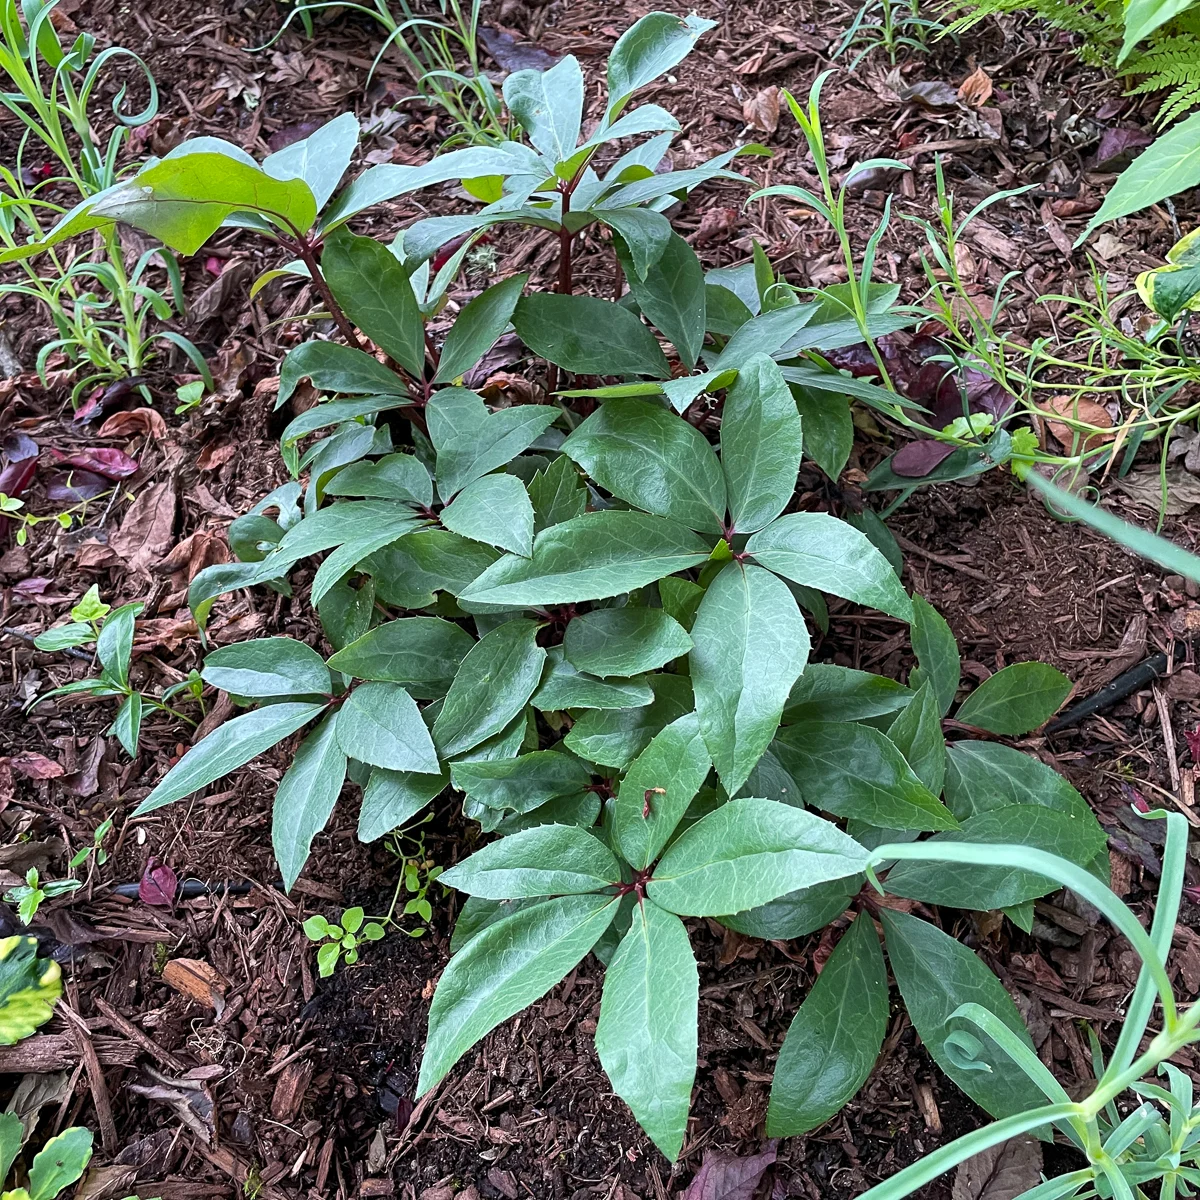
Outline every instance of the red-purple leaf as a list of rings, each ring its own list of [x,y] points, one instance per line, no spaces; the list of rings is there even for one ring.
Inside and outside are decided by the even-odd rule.
[[[97,418],[107,410],[126,398],[132,391],[145,383],[146,379],[141,376],[134,376],[119,380],[105,387],[97,387],[84,403],[75,413],[73,419],[77,423],[86,423]]]
[[[758,1186],[767,1170],[776,1160],[775,1144],[773,1140],[762,1153],[745,1158],[719,1151],[707,1151],[701,1166],[683,1195],[682,1200],[752,1200]]]
[[[11,463],[38,457],[39,451],[39,446],[31,437],[20,431],[9,434],[5,439],[1,448],[5,458]]]
[[[954,445],[930,439],[921,439],[909,443],[903,447],[892,457],[890,465],[894,475],[910,478],[920,478],[926,476],[956,449]]]
[[[111,486],[111,482],[102,476],[86,470],[74,470],[68,473],[53,476],[47,487],[47,497],[51,502],[74,504],[89,500],[108,490]]]
[[[1135,152],[1146,147],[1154,140],[1152,135],[1139,128],[1116,127],[1105,130],[1101,136],[1093,164],[1094,170],[1115,171],[1125,169]]]
[[[123,479],[135,474],[139,467],[138,462],[120,449],[100,447],[81,450],[65,456],[61,451],[51,448],[51,453],[59,464],[88,471],[111,480]]]
[[[10,497],[17,497],[29,486],[37,471],[37,457],[32,457],[12,461],[0,471],[0,492]]]
[[[178,890],[178,877],[172,868],[152,857],[148,862],[139,885],[139,898],[147,905],[159,907],[170,907],[174,904]]]

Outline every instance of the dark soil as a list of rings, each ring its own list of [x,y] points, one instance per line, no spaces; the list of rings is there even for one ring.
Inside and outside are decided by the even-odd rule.
[[[226,231],[184,267],[191,314],[177,325],[212,358],[219,394],[182,419],[171,415],[186,363],[160,358],[148,381],[167,428],[101,439],[138,457],[142,470],[65,534],[49,521],[0,557],[4,667],[0,680],[0,883],[10,887],[30,864],[53,876],[107,814],[116,819],[110,857],[80,892],[45,906],[37,927],[49,950],[69,965],[67,1004],[91,1030],[98,1060],[82,1055],[65,1015],[48,1026],[59,1056],[49,1063],[42,1039],[0,1051],[0,1070],[52,1080],[43,1131],[81,1120],[102,1133],[87,1197],[405,1197],[409,1200],[658,1200],[681,1193],[707,1152],[760,1153],[773,1062],[787,1027],[839,930],[788,943],[758,943],[703,921],[689,922],[701,969],[700,1068],[684,1155],[672,1170],[611,1092],[592,1048],[603,971],[589,958],[542,1002],[487,1037],[429,1097],[413,1105],[429,997],[447,958],[456,899],[433,887],[434,919],[423,937],[393,935],[323,982],[299,921],[353,903],[386,912],[399,873],[397,856],[355,840],[357,789],[350,788],[290,897],[273,888],[269,806],[288,756],[273,752],[197,798],[133,822],[128,815],[188,745],[189,731],[161,716],[149,719],[134,763],[104,734],[113,714],[105,703],[60,702],[22,713],[32,695],[87,672],[87,663],[29,646],[95,581],[110,604],[144,599],[134,678],[155,689],[199,665],[202,654],[182,596],[191,575],[223,554],[223,529],[284,478],[271,380],[312,302],[306,290],[275,285],[250,304],[248,281],[279,257],[255,240]],[[898,211],[932,216],[932,146],[942,147],[949,182],[963,210],[991,191],[1034,182],[1042,190],[993,210],[971,239],[972,277],[981,297],[1012,271],[1008,329],[1033,338],[1048,320],[1036,297],[1079,278],[1087,263],[1063,255],[1111,178],[1085,169],[1101,128],[1140,115],[1056,33],[1007,22],[901,62],[897,76],[879,53],[826,86],[824,115],[836,165],[899,152],[916,168],[896,186]],[[977,681],[1010,662],[1039,657],[1066,671],[1081,698],[1195,626],[1197,603],[1188,589],[1080,527],[1054,521],[1004,474],[918,493],[891,521],[906,556],[906,582],[945,613],[962,645],[965,676]],[[143,54],[162,88],[163,114],[139,136],[139,152],[163,153],[188,135],[216,134],[262,155],[348,108],[377,116],[410,90],[401,68],[388,62],[363,97],[378,30],[346,13],[253,55],[286,16],[286,5],[64,0],[58,10],[78,27]],[[749,135],[766,140],[777,155],[746,168],[762,184],[809,179],[789,115],[749,130],[746,111],[771,114],[773,86],[804,93],[853,15],[848,5],[762,3],[700,5],[721,22],[679,73],[650,97],[683,117],[674,166],[686,167]],[[819,1131],[782,1142],[761,1190],[774,1200],[848,1198],[985,1119],[936,1069],[898,1006],[877,1068],[854,1102]],[[1115,889],[1147,909],[1159,864],[1152,833],[1128,816],[1131,790],[1191,808],[1194,768],[1185,734],[1197,727],[1200,675],[1183,659],[1160,686],[1060,734],[1021,743],[1072,778],[1110,831]],[[994,966],[1025,1011],[1041,1055],[1072,1088],[1090,1076],[1080,1018],[1110,1037],[1136,972],[1131,952],[1059,895],[1042,904],[1030,938],[990,914],[939,918]],[[746,261],[755,237],[795,283],[818,286],[840,279],[832,240],[811,215],[781,203],[742,208],[743,189],[724,184],[702,191],[678,218],[710,266]],[[485,17],[557,53],[575,52],[597,79],[608,46],[645,7],[503,1]],[[62,449],[96,445],[98,427],[73,424],[62,373],[44,390],[30,373],[0,382],[0,426]],[[913,660],[903,627],[837,603],[813,657],[904,677]],[[296,599],[243,593],[218,603],[209,632],[216,645],[273,633],[321,644],[300,572]],[[203,896],[164,910],[114,895],[110,884],[138,880],[153,857],[185,877],[250,884],[248,894]],[[447,134],[436,115],[411,103],[384,135],[363,142],[371,161],[423,162]],[[932,112],[899,99],[896,89],[923,79],[958,82],[981,64],[997,88],[984,110]],[[1109,284],[1118,291],[1174,238],[1155,209],[1124,227]],[[916,227],[894,220],[880,254],[881,271],[915,300],[923,290]],[[447,803],[422,830],[427,858],[446,866],[467,854],[476,836]],[[0,310],[0,327],[25,365],[52,333],[42,313],[12,298]],[[548,241],[510,230],[493,245],[501,268],[549,276],[557,251]],[[834,508],[860,506],[858,488],[891,437],[867,420]],[[452,211],[450,195],[385,204],[362,227],[390,234],[425,211]],[[589,240],[576,273],[580,286],[608,294],[612,248]],[[1200,943],[1188,908],[1177,941],[1183,990],[1200,989]],[[217,975],[183,990],[167,983],[163,965],[178,958],[207,964]],[[885,193],[867,189],[852,206],[856,231],[877,221]],[[34,514],[55,512],[41,479],[25,498]],[[1167,531],[1192,548],[1197,530],[1185,517]],[[1069,1168],[1067,1151],[1049,1147],[1047,1171]],[[12,125],[0,130],[0,155],[13,157]],[[948,1179],[922,1194],[949,1198]],[[806,470],[801,487],[830,490]]]

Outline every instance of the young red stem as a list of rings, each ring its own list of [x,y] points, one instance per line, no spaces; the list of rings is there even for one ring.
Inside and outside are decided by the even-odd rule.
[[[339,305],[321,271],[315,255],[313,245],[304,236],[296,239],[295,248],[308,269],[314,286],[324,302],[343,337],[353,348],[364,349],[353,326]]]

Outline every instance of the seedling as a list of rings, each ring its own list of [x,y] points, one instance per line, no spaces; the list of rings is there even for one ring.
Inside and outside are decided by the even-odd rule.
[[[17,904],[19,918],[24,925],[29,925],[45,900],[73,892],[83,886],[79,880],[42,881],[38,869],[31,866],[25,875],[25,885],[19,885],[8,890],[4,897],[7,902]]]
[[[176,388],[176,395],[179,402],[174,411],[176,415],[184,414],[199,406],[205,394],[205,381],[201,379],[191,381]]]
[[[401,928],[411,938],[423,936],[432,917],[432,907],[427,897],[429,887],[440,877],[444,869],[427,856],[424,844],[424,834],[410,835],[401,828],[390,833],[385,840],[385,849],[403,861],[402,882],[409,896],[402,913],[407,916],[415,915],[424,923],[413,929]]]
[[[340,958],[344,957],[346,963],[351,966],[358,961],[360,944],[365,941],[377,941],[386,936],[385,925],[376,920],[366,921],[363,907],[351,907],[343,911],[339,924],[332,924],[319,914],[308,917],[303,924],[304,931],[309,940],[320,944],[317,955],[318,973],[323,979],[332,976]],[[390,918],[382,918],[385,923]]]
[[[80,867],[93,855],[96,865],[101,866],[107,862],[108,852],[103,846],[103,841],[111,831],[113,827],[113,820],[110,816],[100,824],[93,833],[92,844],[81,848],[72,858],[69,863],[69,868],[74,869]]]

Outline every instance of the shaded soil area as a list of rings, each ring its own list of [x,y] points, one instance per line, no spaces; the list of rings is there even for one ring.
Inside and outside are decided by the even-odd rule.
[[[134,762],[110,738],[108,702],[65,700],[22,712],[33,695],[86,674],[84,659],[36,652],[29,643],[96,582],[108,602],[146,601],[135,647],[134,680],[151,691],[185,677],[203,657],[183,598],[191,576],[224,557],[227,524],[286,478],[276,440],[290,413],[272,411],[279,358],[309,330],[297,319],[316,305],[305,286],[274,285],[249,302],[249,281],[282,258],[265,244],[226,230],[184,267],[189,314],[177,324],[211,359],[218,392],[182,417],[172,413],[188,364],[164,355],[146,373],[160,421],[108,413],[89,426],[72,421],[64,364],[51,360],[49,389],[28,372],[0,381],[0,429],[67,452],[100,444],[125,449],[141,468],[64,531],[48,520],[0,556],[0,883],[10,887],[31,865],[54,877],[106,816],[115,819],[107,863],[87,866],[85,888],[43,907],[37,933],[69,969],[64,1009],[43,1035],[0,1053],[3,1090],[41,1088],[44,1131],[81,1120],[99,1132],[87,1197],[404,1197],[408,1200],[655,1200],[681,1194],[708,1152],[778,1154],[760,1189],[770,1197],[849,1198],[984,1118],[938,1071],[897,1004],[877,1070],[847,1109],[812,1135],[768,1145],[763,1130],[772,1066],[791,1018],[846,924],[786,944],[749,940],[704,920],[688,922],[701,969],[700,1068],[684,1154],[672,1169],[609,1090],[592,1045],[604,973],[590,957],[544,1000],[485,1039],[428,1098],[413,1097],[430,995],[447,958],[456,897],[434,886],[431,926],[369,947],[359,964],[322,981],[299,921],[352,904],[386,913],[405,857],[448,866],[469,853],[479,835],[446,800],[420,832],[421,848],[356,841],[357,789],[349,788],[290,896],[276,889],[269,808],[289,756],[285,745],[191,800],[135,820],[129,814],[190,744],[191,730],[160,715],[149,718]],[[1086,273],[1086,261],[1064,254],[1112,177],[1091,165],[1103,129],[1143,119],[1114,83],[1079,65],[1068,39],[1011,22],[891,66],[879,53],[828,82],[824,112],[835,166],[899,153],[915,171],[861,190],[851,207],[855,235],[872,228],[891,189],[899,212],[931,217],[935,151],[963,209],[996,190],[1031,183],[1039,190],[990,210],[971,235],[971,286],[983,297],[1012,271],[1006,322],[1021,337],[1047,331],[1047,310],[1033,301]],[[965,679],[979,681],[1008,663],[1037,657],[1067,672],[1081,698],[1198,627],[1200,607],[1188,589],[1080,527],[1059,522],[996,472],[976,484],[920,492],[890,521],[906,557],[905,582],[945,613],[962,645]],[[212,133],[261,156],[349,108],[364,118],[363,162],[424,162],[450,132],[431,110],[402,101],[412,84],[391,59],[366,85],[380,30],[353,13],[320,20],[311,42],[295,27],[264,52],[286,5],[70,0],[59,5],[65,20],[142,54],[160,82],[163,113],[136,137],[138,153],[163,154],[185,137]],[[777,88],[805,92],[854,14],[848,5],[783,4],[700,4],[719,24],[677,76],[644,96],[682,115],[676,170],[753,136],[777,153],[746,168],[759,184],[812,181]],[[1153,832],[1128,815],[1132,791],[1192,811],[1200,672],[1177,650],[1166,679],[1075,727],[1020,743],[1071,778],[1109,830],[1115,889],[1148,916],[1159,863]],[[1083,1020],[1110,1038],[1137,971],[1133,953],[1062,894],[1039,904],[1030,937],[992,915],[919,910],[977,950],[1018,998],[1043,1059],[1073,1088],[1091,1076]],[[756,238],[794,283],[819,287],[841,279],[833,239],[808,211],[780,203],[743,205],[744,189],[724,182],[699,192],[677,219],[709,266],[745,262]],[[644,7],[504,1],[485,10],[488,22],[555,54],[576,53],[596,82],[608,47]],[[905,678],[913,661],[904,626],[836,602],[813,657]],[[293,598],[244,591],[219,602],[208,630],[214,645],[281,633],[325,649],[298,570]],[[500,233],[453,297],[462,304],[500,270],[550,278],[557,247],[525,231]],[[893,436],[866,419],[840,489],[805,467],[800,492],[838,513],[862,507],[860,485]],[[1154,209],[1124,227],[1107,269],[1115,292],[1174,240],[1168,217]],[[185,877],[237,886],[154,908],[112,887],[140,880],[153,858]],[[913,300],[923,292],[917,227],[894,220],[880,250],[880,271]],[[53,330],[27,301],[5,300],[0,327],[26,367]],[[981,65],[995,85],[988,102],[931,106],[912,98],[913,83],[960,82]],[[360,224],[381,237],[420,216],[459,208],[449,191],[383,205]],[[1200,989],[1198,910],[1184,905],[1174,970],[1189,995]],[[580,287],[609,294],[612,247],[589,234],[575,274]],[[541,395],[512,352],[489,382],[498,395]],[[26,496],[31,513],[55,513],[46,471]],[[1184,516],[1166,531],[1191,549],[1200,531]],[[1071,1165],[1065,1150],[1047,1149],[1047,1171]],[[230,713],[213,697],[202,730]],[[15,130],[2,128],[0,156],[13,157]],[[98,91],[97,112],[116,95],[109,82]],[[949,1180],[922,1195],[950,1197]]]

